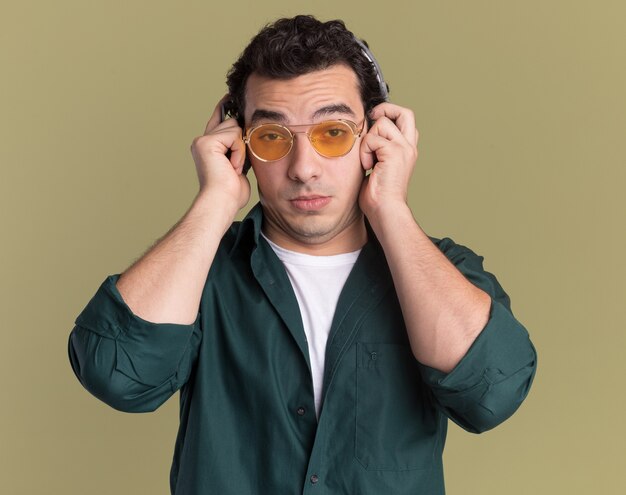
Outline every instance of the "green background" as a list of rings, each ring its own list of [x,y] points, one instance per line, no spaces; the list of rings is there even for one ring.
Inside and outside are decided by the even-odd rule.
[[[495,273],[512,298],[514,312],[529,330],[539,352],[539,369],[531,394],[515,416],[495,430],[476,437],[451,425],[445,456],[448,494],[626,494],[624,364],[626,309],[625,229],[626,29],[626,3],[618,1],[424,1],[210,2],[60,0],[4,3],[0,20],[0,104],[1,326],[0,492],[8,494],[166,494],[177,423],[176,397],[153,414],[133,415],[116,412],[86,393],[74,377],[66,355],[67,338],[75,318],[108,274],[121,272],[186,211],[198,188],[189,145],[202,131],[217,100],[225,93],[225,72],[260,26],[280,16],[311,12],[324,20],[340,18],[372,47],[391,86],[391,101],[414,109],[420,134],[420,155],[411,186],[410,204],[418,221],[431,236],[449,236],[484,256],[486,268]]]

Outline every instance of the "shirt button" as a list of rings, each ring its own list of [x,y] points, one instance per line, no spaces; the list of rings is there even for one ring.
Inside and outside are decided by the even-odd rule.
[[[297,409],[297,413],[299,416],[303,416],[306,412],[306,411],[304,407],[300,407]]]
[[[319,480],[319,477],[315,474],[310,477],[310,481],[312,484],[316,484]]]

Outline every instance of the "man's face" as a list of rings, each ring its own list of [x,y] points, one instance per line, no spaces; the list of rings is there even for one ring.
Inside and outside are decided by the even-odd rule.
[[[363,217],[358,206],[358,197],[364,174],[359,155],[360,138],[358,138],[349,153],[342,157],[326,158],[317,153],[304,133],[298,132],[295,136],[293,146],[288,155],[276,161],[264,162],[258,159],[247,149],[257,181],[260,199],[265,215],[264,232],[271,240],[288,249],[317,254],[334,254],[356,250],[367,240]],[[247,80],[245,122],[248,128],[264,123],[278,123],[288,127],[303,124],[312,124],[327,120],[344,119],[351,120],[361,126],[365,117],[356,75],[353,70],[343,65],[336,65],[327,69],[309,73],[289,80],[270,79],[253,74]],[[296,127],[291,131],[306,131],[308,127]]]

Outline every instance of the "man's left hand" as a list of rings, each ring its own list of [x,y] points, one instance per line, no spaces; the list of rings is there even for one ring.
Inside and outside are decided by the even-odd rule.
[[[409,181],[418,155],[417,147],[418,133],[416,129],[414,115],[411,110],[400,106],[385,102],[373,108],[370,115],[375,122],[361,141],[360,150],[360,156],[363,169],[372,171],[365,179],[360,193],[359,202],[361,209],[368,218],[382,211],[388,207],[391,209],[401,203],[406,205]]]

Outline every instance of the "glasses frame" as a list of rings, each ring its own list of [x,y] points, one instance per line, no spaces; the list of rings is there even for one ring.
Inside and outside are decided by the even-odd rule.
[[[364,129],[365,119],[361,121],[360,125],[348,119],[333,119],[309,124],[299,124],[286,126],[282,124],[267,122],[246,129],[244,135],[243,140],[252,154],[259,160],[263,162],[274,162],[286,157],[292,150],[296,134],[305,134],[314,150],[321,156],[328,158],[338,158],[347,155],[352,149],[356,141],[361,135]],[[320,125],[327,124],[333,122],[339,122],[345,124],[351,129],[353,136],[352,144],[346,152],[340,155],[329,156],[319,151],[312,140],[310,130]],[[270,125],[279,127],[285,129],[290,137],[290,142],[289,147],[285,154],[279,158],[270,160],[262,158],[255,153],[250,144],[250,139],[253,133],[258,129],[266,125]],[[308,127],[307,131],[293,131],[290,129],[299,127]]]

